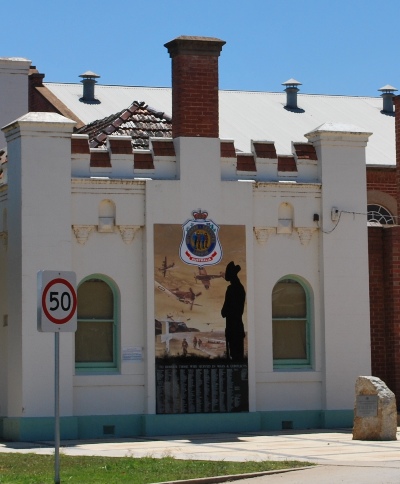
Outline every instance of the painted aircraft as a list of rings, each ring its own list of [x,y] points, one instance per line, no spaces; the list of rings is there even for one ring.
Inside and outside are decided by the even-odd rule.
[[[167,296],[172,297],[185,304],[189,304],[192,311],[193,305],[202,306],[194,302],[196,298],[202,294],[201,292],[195,294],[191,287],[188,291],[183,291],[179,289],[169,289],[164,286],[156,281],[154,280],[155,288],[162,292],[164,292]]]
[[[166,255],[164,259],[162,262],[162,267],[158,268],[158,270],[162,272],[164,277],[166,276],[166,271],[174,267],[175,265],[175,263],[173,261],[169,266],[167,262],[167,257]]]
[[[226,275],[222,272],[221,271],[219,275],[214,275],[208,274],[205,268],[203,267],[198,267],[198,269],[199,273],[194,275],[195,280],[197,281],[201,281],[205,288],[205,289],[209,289],[209,288],[211,284],[211,280],[215,278],[222,278]]]

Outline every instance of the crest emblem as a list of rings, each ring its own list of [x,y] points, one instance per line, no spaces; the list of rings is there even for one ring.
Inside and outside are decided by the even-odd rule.
[[[183,230],[183,236],[180,248],[180,259],[187,264],[199,266],[214,265],[218,263],[222,258],[222,248],[218,236],[219,226],[210,219],[207,219],[209,213],[200,209],[192,212],[193,218],[189,220],[182,226]]]

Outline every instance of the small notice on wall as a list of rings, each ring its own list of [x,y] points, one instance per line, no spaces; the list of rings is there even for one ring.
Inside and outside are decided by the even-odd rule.
[[[142,347],[138,346],[134,346],[130,347],[124,347],[122,350],[122,361],[127,362],[139,362],[143,361],[143,354]]]

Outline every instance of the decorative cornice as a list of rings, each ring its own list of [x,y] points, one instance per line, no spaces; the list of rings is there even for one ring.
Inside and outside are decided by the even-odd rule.
[[[93,225],[73,225],[72,227],[76,238],[79,244],[84,245],[87,241],[90,234],[95,228],[97,226]]]
[[[268,241],[268,238],[272,235],[276,234],[276,228],[272,227],[254,227],[253,230],[258,243],[263,245],[264,244]]]
[[[140,226],[138,225],[120,225],[119,228],[120,233],[124,243],[128,244],[132,243],[137,232],[140,228]]]
[[[316,227],[297,227],[296,229],[297,231],[302,245],[308,245],[314,232],[318,230]]]

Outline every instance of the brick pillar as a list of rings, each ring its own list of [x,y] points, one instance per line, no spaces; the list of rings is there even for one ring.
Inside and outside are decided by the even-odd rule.
[[[384,304],[385,302],[386,324],[386,353],[387,375],[386,383],[389,387],[396,395],[398,406],[400,403],[400,226],[393,226],[384,229],[383,234],[383,246],[385,293]]]
[[[172,60],[172,138],[183,137],[200,137],[219,138],[218,68],[218,58],[225,42],[215,38],[181,36],[165,44]]]
[[[387,358],[386,347],[387,341],[386,332],[386,315],[385,292],[384,250],[383,231],[386,230],[381,227],[368,227],[369,277],[370,309],[371,358],[371,374],[378,377],[387,383]]]

